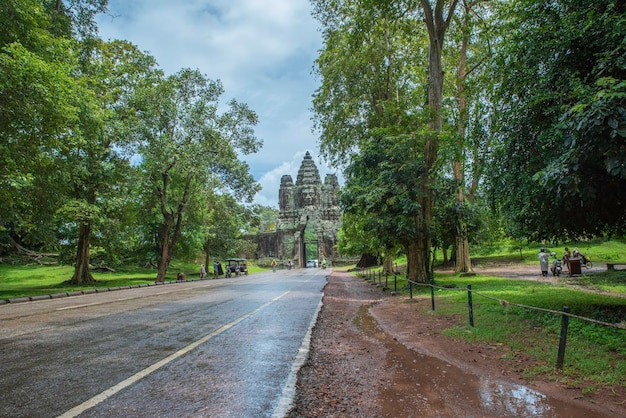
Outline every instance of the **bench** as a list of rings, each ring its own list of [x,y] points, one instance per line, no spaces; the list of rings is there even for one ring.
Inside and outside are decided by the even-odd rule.
[[[606,263],[607,269],[608,270],[617,270],[616,267],[617,266],[626,267],[626,262],[618,262],[616,263]]]

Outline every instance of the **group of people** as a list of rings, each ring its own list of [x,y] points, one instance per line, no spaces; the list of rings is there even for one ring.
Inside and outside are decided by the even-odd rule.
[[[213,271],[214,277],[218,278],[224,274],[223,268],[221,262],[220,262],[216,260],[213,263]]]
[[[278,266],[278,261],[275,259],[273,259],[271,263],[271,265],[273,272],[275,272]],[[286,264],[287,269],[290,270],[293,268],[293,264],[291,260],[288,260],[288,261]]]
[[[580,253],[578,247],[574,247],[573,254],[567,246],[564,250],[563,262],[567,267],[570,272],[570,260],[581,260],[582,265],[586,264],[586,261],[584,255]],[[539,255],[540,267],[542,272],[542,276],[547,276],[549,268],[549,262],[550,252],[549,254],[543,246],[540,250]]]
[[[213,266],[213,271],[214,277],[218,278],[224,274],[223,268],[221,262],[217,261],[214,261]],[[200,270],[200,278],[203,279],[207,277],[207,270],[205,265],[201,263]]]

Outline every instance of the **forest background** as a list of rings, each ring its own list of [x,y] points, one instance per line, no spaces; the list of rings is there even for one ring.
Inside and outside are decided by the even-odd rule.
[[[324,43],[314,67],[321,83],[313,98],[314,124],[324,156],[342,170],[346,179],[341,199],[344,216],[338,247],[343,253],[380,255],[388,259],[406,253],[409,278],[426,282],[432,274],[435,247],[445,249],[444,259],[453,261],[458,272],[472,271],[471,251],[508,239],[548,244],[599,237],[624,237],[626,222],[626,5],[620,1],[563,0],[547,3],[536,0],[500,1],[312,0],[312,10],[321,27]],[[125,40],[100,40],[93,17],[106,11],[107,0],[6,0],[0,6],[0,132],[0,252],[3,262],[25,258],[73,265],[72,284],[92,284],[91,268],[133,264],[153,268],[158,281],[164,281],[171,261],[198,262],[232,255],[251,257],[255,243],[242,237],[271,227],[277,210],[248,204],[259,188],[243,158],[263,145],[253,132],[259,118],[244,102],[221,103],[222,84],[191,68],[166,77],[152,57]]]

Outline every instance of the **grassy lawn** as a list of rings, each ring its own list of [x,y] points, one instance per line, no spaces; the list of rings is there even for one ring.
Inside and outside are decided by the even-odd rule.
[[[91,271],[96,281],[94,285],[78,286],[71,286],[67,282],[72,276],[74,270],[72,266],[50,266],[28,265],[0,264],[0,301],[14,298],[54,294],[98,288],[104,289],[109,288],[133,286],[155,282],[156,274],[156,269],[132,267],[126,266],[113,272],[105,271]],[[187,279],[199,279],[199,266],[191,263],[185,264],[171,264],[165,281],[174,281],[178,272],[184,272]],[[267,270],[249,262],[248,267],[249,274]],[[211,277],[212,267],[211,265],[208,272],[209,279]]]

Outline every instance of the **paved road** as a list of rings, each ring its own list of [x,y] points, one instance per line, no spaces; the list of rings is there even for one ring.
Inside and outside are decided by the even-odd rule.
[[[303,359],[309,330],[320,306],[326,270],[301,269],[257,274],[236,278],[178,283],[67,298],[0,306],[0,417],[51,417],[55,416],[108,417],[182,417],[260,417],[281,416],[289,406],[298,365]]]

